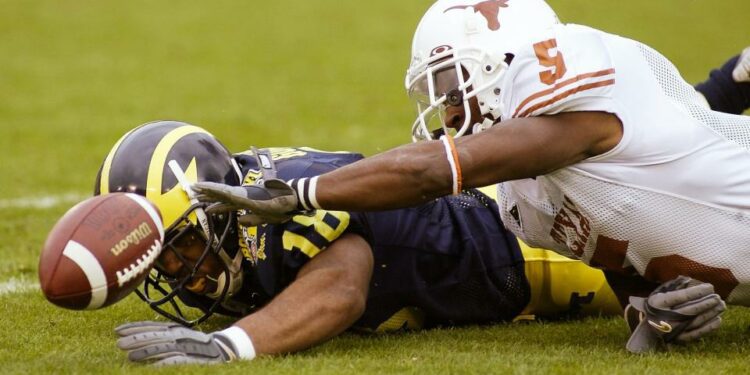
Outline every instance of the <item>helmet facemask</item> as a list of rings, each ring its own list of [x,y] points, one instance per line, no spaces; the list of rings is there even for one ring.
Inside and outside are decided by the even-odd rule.
[[[545,35],[550,28],[559,23],[557,16],[544,0],[495,0],[469,2],[464,0],[437,0],[425,13],[417,26],[412,43],[411,63],[406,75],[405,86],[410,95],[417,103],[418,116],[412,128],[413,140],[433,139],[440,134],[464,135],[479,132],[499,122],[504,113],[501,96],[511,95],[500,90],[510,88],[503,81],[512,56],[528,46],[539,35]],[[462,124],[443,125],[445,108],[452,105],[456,109],[464,109],[464,120]],[[447,74],[445,69],[453,71],[455,75],[451,83],[442,75]],[[474,107],[474,116],[469,115],[472,102]],[[441,87],[450,83],[452,87]],[[455,120],[453,115],[448,122]]]
[[[220,236],[213,236],[206,238],[205,231],[200,230],[190,217],[196,215],[196,211],[205,209],[206,204],[200,203],[192,205],[175,223],[165,230],[165,241],[162,252],[171,252],[183,266],[181,273],[173,274],[166,271],[165,267],[158,262],[144,283],[143,290],[135,291],[151,308],[169,319],[187,326],[193,326],[202,322],[209,318],[223,302],[239,289],[241,282],[241,273],[227,262],[220,254],[226,254],[221,245],[234,232],[230,229],[235,225],[235,215],[207,215],[208,233],[215,233],[216,229],[222,228]],[[185,305],[176,299],[187,290],[187,285],[193,281],[199,269],[209,256],[215,256],[217,264],[222,268],[217,278],[205,275],[209,284],[204,295],[214,301],[209,307],[197,305],[202,315],[192,317]],[[180,246],[176,246],[184,237],[191,234],[199,237],[205,245],[199,257],[195,261],[183,256]]]
[[[232,229],[235,225],[235,213],[226,214],[208,214],[204,211],[208,204],[197,202],[186,176],[177,163],[170,161],[168,164],[192,204],[165,232],[165,243],[163,251],[171,251],[184,266],[192,265],[191,270],[180,275],[169,275],[158,264],[145,281],[142,294],[139,290],[138,295],[153,309],[164,316],[183,325],[192,326],[200,323],[212,315],[214,311],[240,289],[242,282],[242,274],[241,265],[243,256],[238,250],[232,258],[223,247],[230,235],[237,235]],[[186,287],[194,278],[199,268],[211,253],[223,269],[215,279],[205,276],[215,287],[202,295],[212,300],[210,307],[197,305],[204,314],[197,318],[188,318],[175,299],[185,291],[189,292]],[[195,262],[185,258],[176,244],[184,235],[192,234],[200,236],[206,245]],[[169,303],[174,311],[173,313],[161,308],[165,303]],[[149,294],[156,290],[160,295],[155,299]],[[167,284],[171,290],[167,291],[162,284]],[[216,235],[216,229],[221,230],[221,236]],[[240,170],[233,159],[233,167]]]
[[[442,51],[421,62],[413,63],[406,76],[405,84],[410,98],[417,104],[417,118],[412,127],[412,135],[413,141],[436,139],[443,134],[449,134],[455,137],[478,132],[484,130],[498,121],[501,113],[499,84],[508,65],[503,61],[493,61],[489,55],[478,48],[466,48],[456,51],[445,45]],[[464,112],[464,122],[455,127],[446,125],[445,120],[447,106],[461,106]],[[476,98],[482,120],[478,122],[473,121],[471,99]]]

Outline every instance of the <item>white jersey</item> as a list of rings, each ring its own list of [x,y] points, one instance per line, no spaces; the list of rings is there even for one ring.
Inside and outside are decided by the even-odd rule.
[[[680,275],[687,275],[712,284],[728,302],[750,306],[750,126],[750,118],[719,113],[707,109],[701,97],[683,80],[674,66],[658,52],[638,42],[578,25],[558,25],[542,38],[518,49],[505,77],[503,92],[504,118],[546,115],[570,111],[605,111],[617,115],[623,126],[623,140],[611,151],[537,178],[505,182],[498,185],[498,198],[502,217],[507,227],[528,244],[554,250],[567,256],[580,259],[593,266],[630,273],[636,272],[651,281],[663,282]]]

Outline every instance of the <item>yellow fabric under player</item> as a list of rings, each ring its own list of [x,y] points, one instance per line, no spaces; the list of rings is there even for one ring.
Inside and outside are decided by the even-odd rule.
[[[588,266],[582,262],[564,257],[548,250],[533,248],[519,241],[525,261],[525,272],[531,288],[531,301],[516,320],[532,319],[536,317],[559,317],[568,314],[572,316],[591,315],[620,315],[621,307],[614,293],[607,283],[602,271]]]
[[[588,266],[580,261],[568,258],[551,251],[532,247],[519,240],[523,256],[525,260],[525,272],[531,288],[531,300],[527,306],[515,320],[526,320],[541,317],[557,318],[569,313],[571,316],[590,315],[619,315],[622,309],[614,293],[608,284],[602,271]],[[494,199],[498,196],[494,185],[478,189]]]

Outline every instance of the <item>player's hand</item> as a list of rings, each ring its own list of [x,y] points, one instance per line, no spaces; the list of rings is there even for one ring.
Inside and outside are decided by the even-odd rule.
[[[265,223],[275,224],[287,221],[293,216],[300,213],[298,209],[298,199],[294,189],[285,182],[278,179],[263,180],[261,185],[237,186],[232,186],[224,184],[211,182],[195,182],[191,187],[196,194],[196,198],[202,202],[215,203],[207,209],[208,213],[235,211],[242,209],[250,212],[246,215],[240,216],[238,220],[242,225],[257,225]]]
[[[736,82],[750,82],[750,47],[748,47],[743,50],[733,71],[733,77]]]
[[[625,310],[625,317],[631,329],[632,333],[626,347],[631,353],[642,353],[662,348],[668,343],[684,343],[701,338],[719,328],[721,321],[721,315],[726,308],[724,301],[714,291],[713,285],[695,280],[685,276],[681,276],[675,279],[665,283],[652,292],[648,298],[630,297],[630,303]]]
[[[152,322],[144,321],[142,322],[129,323],[118,326],[115,330],[119,337],[116,345],[121,349],[128,352],[128,359],[134,362],[151,363],[157,366],[185,364],[204,364],[228,362],[240,358],[237,349],[229,338],[220,332],[208,334],[187,328],[176,323]]]

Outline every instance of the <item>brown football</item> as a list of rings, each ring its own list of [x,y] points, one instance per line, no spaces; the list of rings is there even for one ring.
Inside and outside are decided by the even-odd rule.
[[[58,221],[49,234],[43,248],[39,265],[39,275],[41,288],[46,298],[56,305],[71,309],[96,309],[110,305],[125,297],[144,280],[161,251],[164,238],[164,231],[161,215],[157,208],[142,196],[129,193],[112,193],[86,199],[70,209]]]

